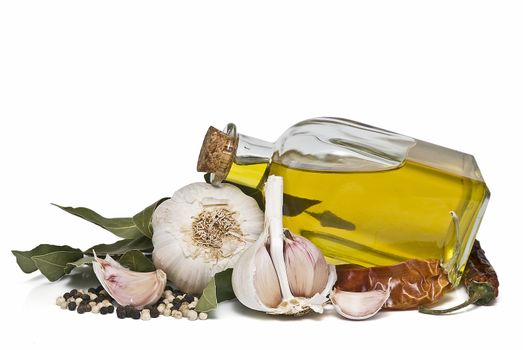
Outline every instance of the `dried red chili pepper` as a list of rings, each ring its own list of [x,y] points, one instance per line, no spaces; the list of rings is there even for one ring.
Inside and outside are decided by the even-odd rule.
[[[475,240],[474,244],[466,266],[463,277],[463,282],[469,296],[468,300],[461,304],[451,308],[443,310],[435,310],[422,307],[418,310],[423,313],[437,315],[449,313],[463,308],[471,304],[482,305],[489,305],[498,296],[499,282],[496,272],[486,257],[484,251],[481,247],[479,241]]]
[[[337,277],[336,287],[344,291],[359,292],[374,290],[385,290],[390,283],[391,291],[391,295],[383,307],[385,309],[391,309],[402,310],[415,308],[421,305],[433,303],[439,299],[451,286],[446,274],[437,259],[431,259],[427,260],[409,260],[396,265],[367,268],[356,265],[336,265]]]

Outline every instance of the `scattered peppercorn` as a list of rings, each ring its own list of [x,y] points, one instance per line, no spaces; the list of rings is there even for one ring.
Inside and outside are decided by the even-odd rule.
[[[136,319],[134,320],[140,319],[141,315],[140,311],[136,309],[133,308],[131,311],[131,318]]]
[[[150,305],[146,306],[140,310],[130,305],[122,306],[115,303],[113,299],[101,285],[95,288],[90,288],[85,291],[81,289],[73,289],[56,298],[55,303],[63,309],[76,310],[80,315],[87,312],[98,313],[104,315],[116,312],[116,316],[120,319],[129,318],[136,319],[149,320],[153,318],[157,318],[161,315],[167,316],[171,316],[177,319],[185,317],[190,320],[203,319],[207,319],[207,314],[203,313],[198,313],[194,310],[198,301],[198,298],[169,286],[166,287],[163,293],[163,298]]]
[[[160,316],[160,312],[157,309],[153,308],[149,310],[151,311],[150,312],[151,318],[158,318]]]
[[[173,304],[173,308],[177,310],[179,310],[182,304],[182,301],[178,299],[175,299],[172,304]]]
[[[120,306],[119,305],[116,309],[116,313],[118,318],[122,319],[126,318],[126,312],[124,307]]]

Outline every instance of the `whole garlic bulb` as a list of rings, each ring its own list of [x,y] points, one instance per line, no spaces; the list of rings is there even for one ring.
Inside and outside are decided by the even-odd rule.
[[[169,280],[178,288],[189,293],[200,294],[214,274],[234,266],[243,251],[254,243],[263,229],[263,213],[259,208],[255,200],[241,192],[237,187],[227,184],[216,186],[204,183],[192,183],[176,191],[172,197],[159,205],[152,216],[153,238],[153,260],[156,267],[165,271]]]

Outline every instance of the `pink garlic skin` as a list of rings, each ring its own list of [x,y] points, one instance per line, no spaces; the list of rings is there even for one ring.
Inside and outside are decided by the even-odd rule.
[[[138,272],[132,271],[124,267],[113,259],[108,254],[104,260],[99,258],[95,255],[95,260],[93,263],[93,269],[99,281],[105,289],[117,303],[123,306],[129,305],[140,309],[147,305],[153,304],[160,299],[165,288],[167,280],[165,273],[161,270],[157,270],[152,272]]]
[[[318,293],[322,293],[329,278],[329,267],[323,255],[317,247],[306,238],[292,234],[289,230],[285,230],[284,247],[284,255],[286,270],[290,288],[294,297],[301,297],[310,298]]]

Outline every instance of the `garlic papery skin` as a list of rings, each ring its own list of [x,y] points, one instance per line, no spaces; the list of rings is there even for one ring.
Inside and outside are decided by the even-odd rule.
[[[194,183],[177,190],[172,197],[159,205],[152,216],[153,238],[153,261],[155,266],[165,271],[169,280],[178,288],[187,293],[200,294],[214,274],[234,266],[242,253],[256,241],[263,228],[263,214],[255,200],[244,194],[235,186],[226,183],[216,186],[204,183]]]
[[[320,252],[311,242],[302,237],[298,237],[282,227],[283,191],[283,182],[281,177],[275,176],[269,176],[265,189],[266,204],[264,230],[254,245],[244,252],[233,269],[232,280],[233,289],[238,300],[244,305],[252,309],[272,314],[301,315],[311,310],[321,313],[324,305],[328,300],[327,296],[335,283],[336,277],[334,266],[329,266]],[[304,280],[299,279],[304,276]]]
[[[309,298],[318,293],[322,292],[328,280],[329,274],[329,267],[323,255],[315,245],[305,238],[292,234],[289,230],[284,230],[284,253],[285,263],[289,285],[292,295],[296,296]]]
[[[375,290],[363,292],[352,292],[342,291],[336,288],[330,293],[330,298],[336,312],[347,319],[357,320],[361,320],[369,318],[375,315],[383,306],[390,296],[390,286],[385,290]]]
[[[166,285],[167,279],[166,275],[162,270],[158,270],[151,272],[138,272],[132,271],[126,268],[107,255],[105,259],[98,258],[95,252],[94,256],[93,269],[97,278],[103,287],[117,303],[123,306],[129,305],[140,309],[147,305],[153,304],[161,297]]]

